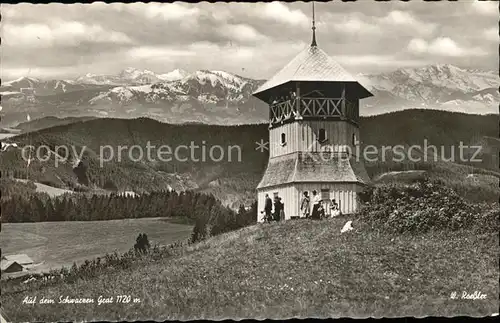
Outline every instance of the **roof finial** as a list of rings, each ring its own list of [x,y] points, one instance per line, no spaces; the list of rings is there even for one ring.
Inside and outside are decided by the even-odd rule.
[[[317,46],[315,30],[316,30],[315,23],[315,14],[314,5],[314,1],[312,1],[312,15],[313,13],[312,20],[312,29],[313,33],[311,46]]]

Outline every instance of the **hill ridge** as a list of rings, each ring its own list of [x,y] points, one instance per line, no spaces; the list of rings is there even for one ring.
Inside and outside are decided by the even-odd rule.
[[[107,182],[113,182],[119,189],[139,192],[172,188],[177,190],[194,189],[212,193],[227,204],[238,207],[240,202],[248,204],[256,198],[254,192],[268,162],[268,151],[261,152],[256,149],[256,142],[269,139],[268,124],[242,125],[171,124],[143,117],[135,119],[102,118],[48,128],[9,138],[4,141],[19,143],[21,147],[30,142],[35,145],[47,144],[53,150],[56,145],[75,146],[78,154],[85,145],[83,161],[71,153],[70,160],[82,164],[74,170],[73,163],[60,163],[58,168],[54,167],[54,161],[43,163],[34,161],[30,175],[36,181],[72,189],[83,183],[100,188]],[[496,137],[498,133],[497,119],[486,116],[427,110],[406,110],[377,116],[362,117],[360,123],[362,148],[372,144],[377,147],[402,145],[406,147],[414,145],[424,146],[424,139],[430,144],[444,147],[448,157],[451,146],[456,146],[461,142],[475,145],[479,142],[486,146],[481,156],[483,162],[474,166],[479,169],[498,171],[498,140],[480,140],[485,137]],[[205,162],[196,162],[189,157],[189,150],[185,153],[188,160],[184,162],[175,161],[161,162],[155,155],[157,150],[152,149],[153,161],[132,162],[128,156],[128,150],[124,150],[122,160],[118,162],[115,154],[113,160],[99,164],[100,146],[110,145],[115,151],[119,145],[128,148],[134,145],[142,146],[145,157],[148,141],[154,148],[165,144],[171,147],[193,143],[200,146],[204,140],[206,147],[236,145],[241,148],[241,162],[224,160],[219,162],[212,161],[208,158]],[[415,169],[430,169],[428,163],[395,163],[388,157],[386,162],[364,163],[371,177],[382,172]],[[18,150],[12,149],[0,155],[0,164],[3,171],[15,173],[17,178],[26,178],[26,167]],[[466,176],[466,166],[461,166],[462,170],[449,171],[454,176]],[[109,153],[104,148],[103,153]],[[201,153],[199,148],[195,153]]]

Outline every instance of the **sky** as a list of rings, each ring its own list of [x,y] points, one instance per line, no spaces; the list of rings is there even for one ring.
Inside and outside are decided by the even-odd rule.
[[[0,34],[2,39],[1,54],[1,75],[3,81],[25,76],[52,79],[71,79],[84,74],[115,74],[127,67],[152,70],[156,73],[165,73],[178,68],[192,72],[199,69],[222,70],[252,78],[268,79],[311,42],[311,28],[312,10],[310,3],[204,3],[193,4],[180,2],[165,4],[158,3],[108,4],[95,2],[91,4],[27,4],[1,5],[2,19]],[[356,2],[346,3],[338,1],[316,4],[316,27],[318,46],[334,58],[349,72],[372,74],[438,63],[454,64],[459,67],[498,70],[498,1],[483,2],[468,0],[453,2],[394,1],[383,3],[370,0],[361,0]]]

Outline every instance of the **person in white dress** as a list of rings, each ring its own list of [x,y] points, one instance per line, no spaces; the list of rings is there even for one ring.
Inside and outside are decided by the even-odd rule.
[[[302,217],[307,218],[311,217],[310,216],[310,198],[307,191],[306,190],[303,194],[303,199],[302,197],[300,208]]]
[[[333,199],[331,205],[331,215],[332,217],[336,217],[342,214],[341,213],[341,212],[338,204],[335,199]]]

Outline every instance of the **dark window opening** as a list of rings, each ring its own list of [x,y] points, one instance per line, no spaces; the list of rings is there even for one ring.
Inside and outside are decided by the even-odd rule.
[[[285,145],[286,143],[286,137],[285,133],[282,133],[281,136],[281,145]]]
[[[328,189],[321,189],[321,198],[323,201],[327,201],[330,200],[330,190]]]
[[[327,139],[325,128],[324,130],[323,128],[319,130],[318,139],[319,142],[325,142]]]

